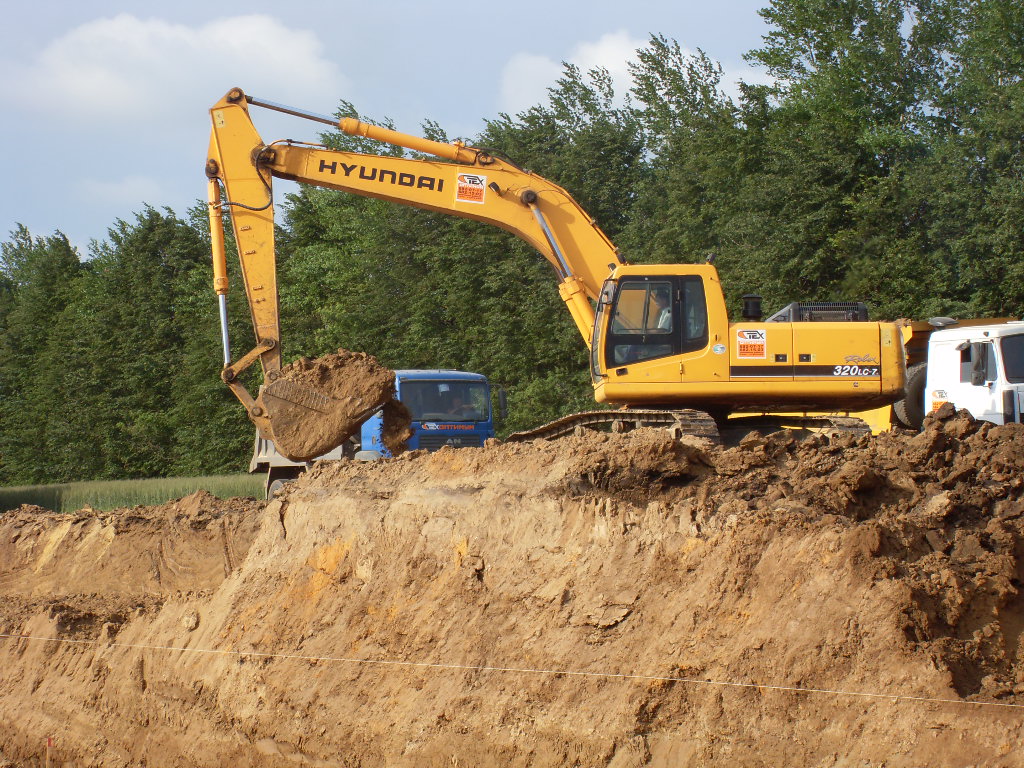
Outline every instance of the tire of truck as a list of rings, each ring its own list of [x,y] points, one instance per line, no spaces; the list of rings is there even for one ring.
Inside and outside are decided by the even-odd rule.
[[[287,484],[294,481],[301,473],[304,468],[300,467],[277,467],[269,469],[267,476],[265,487],[266,500],[273,500],[278,492],[282,490]]]
[[[927,368],[927,362],[922,362],[908,368],[907,377],[906,394],[904,398],[894,404],[893,411],[897,421],[903,427],[914,430],[920,430],[923,424],[925,413],[925,391]]]
[[[272,500],[286,485],[293,481],[288,479],[279,478],[272,481],[268,486],[266,494],[268,500]]]

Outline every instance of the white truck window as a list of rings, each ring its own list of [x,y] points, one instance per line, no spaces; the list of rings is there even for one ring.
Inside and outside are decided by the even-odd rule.
[[[972,363],[972,349],[970,345],[966,345],[960,351],[960,383],[970,383],[971,379]]]
[[[976,354],[983,355],[982,361],[983,367],[983,382],[990,382],[997,379],[997,366],[994,343],[989,342],[975,343],[964,343],[960,353],[960,383],[972,383],[972,374],[975,369],[974,360]]]
[[[1009,383],[1024,383],[1024,334],[1003,337],[1000,342],[1000,349],[1006,378]]]

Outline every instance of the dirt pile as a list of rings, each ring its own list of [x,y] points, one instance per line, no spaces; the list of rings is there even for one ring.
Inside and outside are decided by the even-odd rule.
[[[344,443],[375,412],[383,407],[385,420],[384,431],[385,445],[395,454],[401,453],[411,432],[411,417],[407,410],[395,397],[395,372],[381,365],[373,356],[342,349],[315,359],[302,358],[282,368],[278,375],[264,390],[259,401],[270,419],[275,445],[281,454],[295,461],[309,461]]]
[[[405,455],[389,462],[319,465],[272,503],[221,502],[198,496],[162,508],[64,517],[27,509],[0,516],[0,626],[9,637],[0,641],[0,752],[13,762],[41,758],[46,736],[55,737],[55,765],[421,766],[958,765],[1017,766],[1024,727],[1024,428],[980,426],[960,416],[931,422],[922,434],[796,441],[789,433],[750,437],[729,450],[651,430]]]

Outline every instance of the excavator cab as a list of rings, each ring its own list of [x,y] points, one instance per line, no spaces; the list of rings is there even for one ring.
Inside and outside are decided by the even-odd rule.
[[[640,403],[672,406],[681,402],[679,389],[685,381],[721,381],[729,372],[712,347],[721,339],[712,329],[728,322],[716,270],[711,265],[624,265],[617,269],[613,277],[605,281],[598,298],[591,340],[591,376],[598,401],[626,404]]]

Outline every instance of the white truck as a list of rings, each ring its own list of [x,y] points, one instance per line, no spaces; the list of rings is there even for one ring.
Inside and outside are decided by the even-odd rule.
[[[977,419],[999,424],[1021,422],[1021,414],[1024,409],[1024,320],[975,320],[959,322],[949,318],[934,318],[926,323],[909,323],[904,329],[908,359],[907,397],[893,407],[896,422],[908,428],[919,429],[926,414],[949,402],[958,409],[965,409]]]

